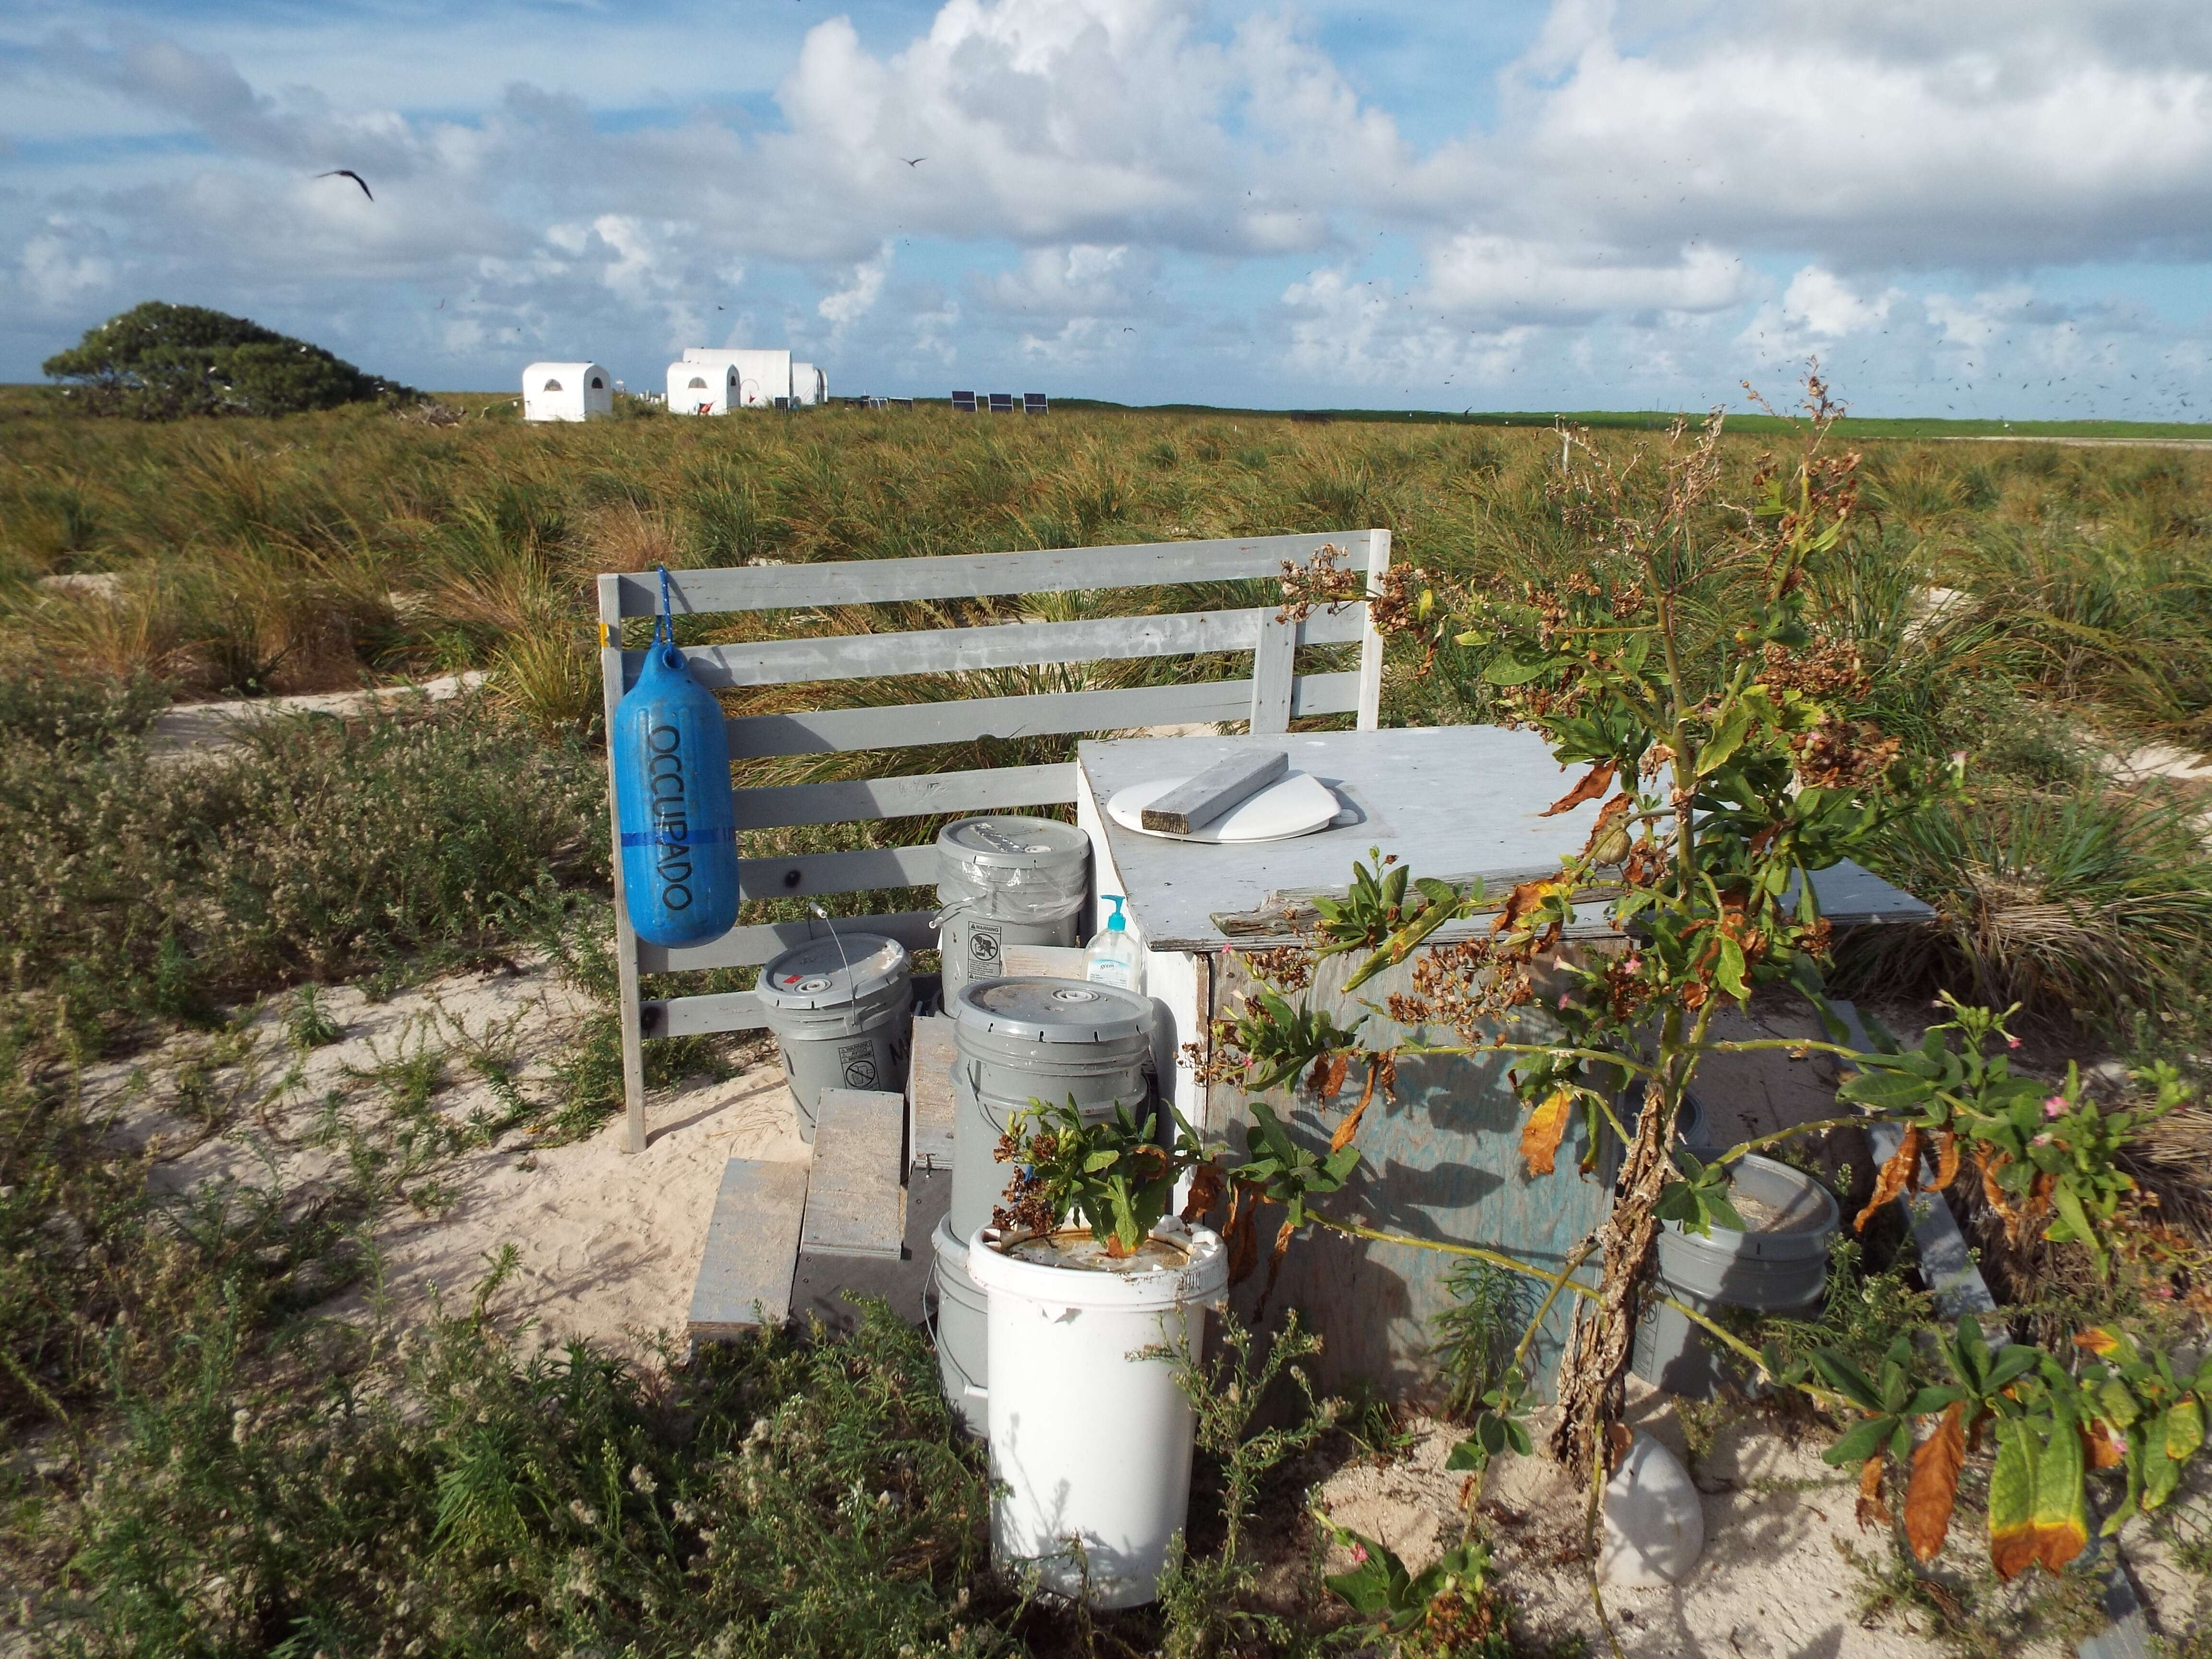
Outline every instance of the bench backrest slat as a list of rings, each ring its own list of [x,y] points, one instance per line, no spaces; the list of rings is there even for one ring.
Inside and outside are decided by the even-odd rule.
[[[902,557],[785,566],[757,565],[721,569],[671,571],[672,602],[678,611],[702,614],[1127,588],[1279,576],[1284,562],[1302,565],[1326,544],[1348,552],[1348,568],[1360,569],[1364,532],[1339,532],[1017,552]],[[658,576],[650,572],[601,576],[601,621],[657,614],[660,604]]]
[[[712,688],[742,688],[1223,652],[1251,652],[1276,612],[1272,607],[1092,619],[1069,623],[1030,622],[894,633],[852,635],[686,647],[683,653],[698,681]],[[1296,644],[1352,643],[1360,640],[1364,607],[1346,606],[1335,612],[1319,611],[1297,626]],[[635,682],[646,653],[634,649],[623,653],[625,685]]]
[[[735,792],[735,821],[750,830],[981,811],[1065,803],[1074,799],[1078,784],[1073,762],[927,775],[740,789]]]

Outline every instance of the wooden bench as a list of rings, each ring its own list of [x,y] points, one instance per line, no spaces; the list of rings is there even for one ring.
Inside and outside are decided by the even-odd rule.
[[[1297,716],[1352,714],[1362,730],[1376,726],[1383,652],[1362,603],[1316,610],[1304,622],[1280,621],[1279,605],[787,638],[684,648],[696,678],[713,688],[762,688],[1227,653],[1249,654],[1249,676],[1109,689],[1045,691],[738,715],[727,725],[733,762],[1194,724],[1243,721],[1253,732],[1282,732]],[[1272,579],[1333,546],[1373,590],[1389,562],[1389,532],[1374,529],[1219,540],[671,572],[672,605],[679,616],[731,615],[1133,590]],[[639,941],[623,910],[619,840],[615,845],[616,933],[628,1150],[645,1147],[643,1042],[659,1038],[757,1029],[765,1023],[750,991],[641,999],[641,975],[755,966],[829,928],[886,934],[916,950],[933,946],[929,910],[739,925],[707,944],[671,950]],[[1073,762],[738,789],[735,811],[741,837],[748,831],[1073,804],[1078,787]],[[934,842],[740,860],[740,896],[750,902],[933,885],[938,872]],[[609,719],[642,664],[642,637],[626,647],[623,624],[658,611],[659,580],[648,572],[598,577],[604,698]],[[1295,653],[1301,646],[1359,646],[1356,670],[1300,674]]]

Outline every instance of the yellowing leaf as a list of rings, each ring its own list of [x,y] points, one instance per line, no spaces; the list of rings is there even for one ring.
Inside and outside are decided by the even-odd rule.
[[[1999,1578],[2009,1581],[2038,1559],[2038,1547],[2033,1518],[2035,1481],[2035,1440],[2025,1425],[2013,1422],[2001,1428],[1999,1449],[1990,1484],[1987,1510],[1991,1564]]]
[[[2056,1575],[2086,1547],[2088,1535],[2083,1486],[2085,1469],[2081,1438],[2070,1423],[2063,1424],[2036,1458],[2033,1523],[2039,1561]]]
[[[1923,1563],[1932,1562],[1942,1549],[1954,1504],[1959,1476],[1965,1457],[1964,1401],[1954,1401],[1944,1412],[1936,1431],[1915,1452],[1905,1513],[1906,1538],[1917,1557]]]
[[[1519,1149],[1531,1175],[1548,1175],[1553,1172],[1557,1152],[1567,1126],[1574,1094],[1571,1089],[1563,1087],[1553,1091],[1532,1113],[1523,1130]]]
[[[2177,1463],[2185,1462],[2196,1452],[2203,1442],[2204,1428],[2201,1404],[2194,1395],[2184,1395],[2166,1414],[2165,1445],[2167,1456]]]

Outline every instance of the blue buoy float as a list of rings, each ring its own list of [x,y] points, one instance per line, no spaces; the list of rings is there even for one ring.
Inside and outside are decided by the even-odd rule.
[[[624,899],[630,924],[640,939],[667,948],[700,944],[729,931],[737,918],[739,887],[733,799],[725,718],[716,698],[694,678],[673,637],[668,572],[660,568],[661,607],[639,678],[617,706],[610,738],[620,833]]]

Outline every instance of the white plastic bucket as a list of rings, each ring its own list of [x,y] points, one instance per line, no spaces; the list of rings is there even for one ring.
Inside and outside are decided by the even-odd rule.
[[[1217,1234],[1166,1219],[1152,1231],[1152,1242],[1170,1254],[1172,1266],[1131,1272],[1098,1271],[1018,1260],[1004,1253],[997,1229],[980,1229],[970,1240],[969,1274],[988,1299],[988,1428],[993,1480],[993,1557],[1003,1569],[1035,1565],[1045,1590],[1103,1609],[1138,1606],[1155,1600],[1171,1540],[1186,1523],[1193,1454],[1194,1413],[1167,1358],[1136,1357],[1148,1347],[1188,1348],[1195,1358],[1203,1339],[1202,1307],[1218,1304],[1227,1285],[1228,1258]],[[1089,1238],[1087,1229],[1065,1229],[1059,1237]]]

